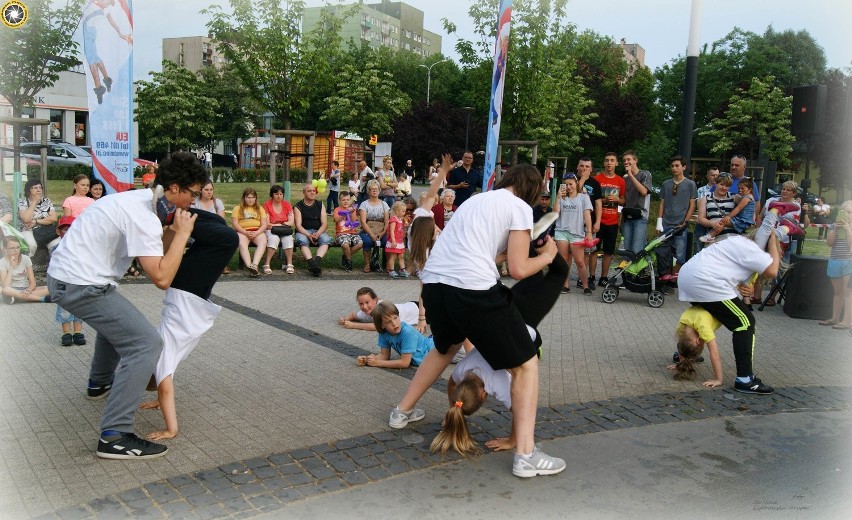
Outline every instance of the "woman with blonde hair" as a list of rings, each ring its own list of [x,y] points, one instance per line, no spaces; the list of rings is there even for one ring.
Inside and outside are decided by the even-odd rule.
[[[832,326],[833,329],[842,330],[848,330],[852,325],[852,287],[850,287],[850,278],[852,278],[852,238],[852,200],[848,200],[840,205],[840,211],[835,222],[828,228],[827,243],[831,248],[827,269],[827,275],[831,281],[833,290],[833,297],[832,316],[829,320],[821,321],[820,325]],[[841,312],[844,316],[845,323],[840,321]]]

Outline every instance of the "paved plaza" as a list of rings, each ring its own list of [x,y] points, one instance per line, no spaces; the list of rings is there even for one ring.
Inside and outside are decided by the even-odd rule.
[[[419,282],[331,270],[318,280],[303,273],[250,279],[240,274],[226,275],[214,290],[214,300],[225,308],[213,327],[174,375],[180,434],[169,442],[167,456],[147,461],[109,461],[94,457],[102,402],[86,400],[85,388],[94,335],[87,329],[90,345],[61,348],[52,304],[17,304],[0,308],[0,517],[7,518],[443,518],[463,512],[465,518],[539,518],[586,517],[724,518],[736,515],[763,518],[844,518],[852,506],[852,457],[848,437],[852,420],[852,335],[786,316],[778,306],[757,313],[756,373],[778,391],[770,397],[733,393],[734,360],[728,331],[718,332],[726,381],[723,388],[705,389],[700,382],[711,375],[709,363],[701,366],[695,382],[674,382],[665,367],[673,352],[675,323],[685,306],[672,293],[661,309],[649,308],[643,295],[624,292],[611,306],[578,290],[562,296],[540,327],[543,340],[537,436],[546,452],[565,458],[569,467],[562,475],[523,480],[510,476],[510,453],[488,453],[472,460],[432,455],[427,449],[448,406],[443,379],[420,401],[428,416],[414,427],[395,431],[386,426],[389,410],[402,395],[414,371],[355,367],[355,356],[375,351],[376,334],[340,328],[336,318],[355,309],[355,290],[370,285],[387,301],[416,300]],[[511,415],[498,404],[490,403],[469,421],[478,441],[507,434]],[[119,289],[156,324],[164,294],[149,283],[130,283]],[[159,410],[144,410],[137,414],[136,433],[145,434],[163,426]]]

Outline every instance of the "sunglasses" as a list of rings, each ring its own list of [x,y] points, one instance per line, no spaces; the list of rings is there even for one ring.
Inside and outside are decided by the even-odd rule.
[[[677,195],[679,186],[679,183],[674,183],[673,186],[672,190],[672,194],[673,196]]]
[[[573,180],[577,180],[577,176],[576,175],[572,173],[568,173],[563,176],[563,180],[567,180],[571,179]]]
[[[732,178],[731,174],[727,172],[722,172],[724,173],[719,173],[717,176],[717,178],[722,179],[730,179]]]

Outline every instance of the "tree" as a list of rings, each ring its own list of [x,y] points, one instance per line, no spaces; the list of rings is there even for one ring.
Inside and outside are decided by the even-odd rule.
[[[162,60],[162,72],[153,72],[151,81],[137,81],[137,106],[135,112],[135,120],[139,122],[141,149],[149,151],[165,151],[169,154],[173,149],[188,149],[207,146],[214,140],[219,105],[216,100],[206,95],[204,85],[194,73],[168,60]]]
[[[0,28],[0,48],[4,50],[0,63],[0,94],[11,104],[13,117],[21,117],[24,107],[31,105],[34,95],[43,90],[52,86],[59,78],[59,74],[77,64],[76,53],[78,45],[72,38],[79,22],[83,0],[68,0],[63,7],[55,8],[50,0],[36,0],[27,2],[29,20],[22,26],[16,29],[5,27]],[[14,125],[14,140],[17,148],[20,138],[20,126]],[[15,169],[20,170],[20,157],[16,152],[15,159]]]
[[[218,117],[214,120],[213,141],[230,141],[236,150],[236,139],[248,137],[253,128],[262,124],[260,116],[262,110],[249,94],[232,69],[227,64],[224,68],[206,67],[201,70],[199,74],[205,95],[215,100],[218,107],[217,111]]]
[[[506,67],[501,134],[511,139],[526,139],[539,141],[540,155],[566,155],[579,149],[580,138],[601,133],[591,121],[597,117],[585,86],[579,80],[576,60],[566,53],[564,43],[574,29],[565,19],[566,0],[547,1],[522,1],[514,3],[510,45]],[[487,93],[486,85],[490,85],[492,50],[496,28],[497,3],[492,0],[476,0],[469,10],[479,42],[460,40],[457,46],[463,64],[481,74],[488,72],[488,80],[477,86]],[[455,25],[445,21],[445,28],[450,32],[455,32]]]
[[[753,78],[748,89],[738,89],[730,98],[727,109],[722,117],[713,119],[709,128],[700,132],[700,135],[710,138],[714,143],[710,150],[715,153],[723,153],[735,149],[747,150],[749,158],[754,158],[757,151],[761,146],[770,160],[776,161],[782,166],[789,165],[794,139],[790,132],[792,96],[785,96],[779,87],[773,86],[774,78],[770,76],[763,79]]]
[[[335,91],[337,86],[336,75],[342,60],[340,29],[349,10],[339,12],[334,6],[321,10],[321,20],[308,35],[301,35],[301,24],[304,7],[304,1],[260,0],[229,0],[232,12],[226,14],[218,4],[201,12],[211,16],[208,28],[223,55],[234,68],[243,84],[264,109],[273,113],[276,125],[288,130],[303,119],[316,119],[317,113],[311,111],[312,102],[321,100]]]
[[[320,119],[331,127],[353,132],[364,138],[372,134],[390,134],[393,128],[391,122],[410,109],[410,99],[397,88],[390,73],[381,71],[375,61],[371,60],[361,69],[352,64],[346,64],[340,74],[341,82],[349,87],[340,90],[326,100],[327,106]]]

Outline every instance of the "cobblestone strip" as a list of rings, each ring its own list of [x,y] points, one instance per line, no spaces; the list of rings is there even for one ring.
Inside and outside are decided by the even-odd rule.
[[[218,518],[239,519],[283,509],[289,502],[336,490],[383,480],[391,476],[459,460],[457,455],[440,456],[429,452],[429,445],[441,422],[432,422],[401,430],[385,431],[246,460],[147,484],[145,486],[37,517],[41,519],[135,519],[178,518],[211,519]],[[539,440],[544,440],[640,426],[723,417],[816,411],[844,411],[852,408],[852,400],[847,387],[786,387],[769,396],[746,396],[726,390],[655,394],[581,403],[572,403],[538,410],[536,434]],[[467,420],[472,434],[479,442],[509,435],[510,415],[506,412],[475,415]]]

